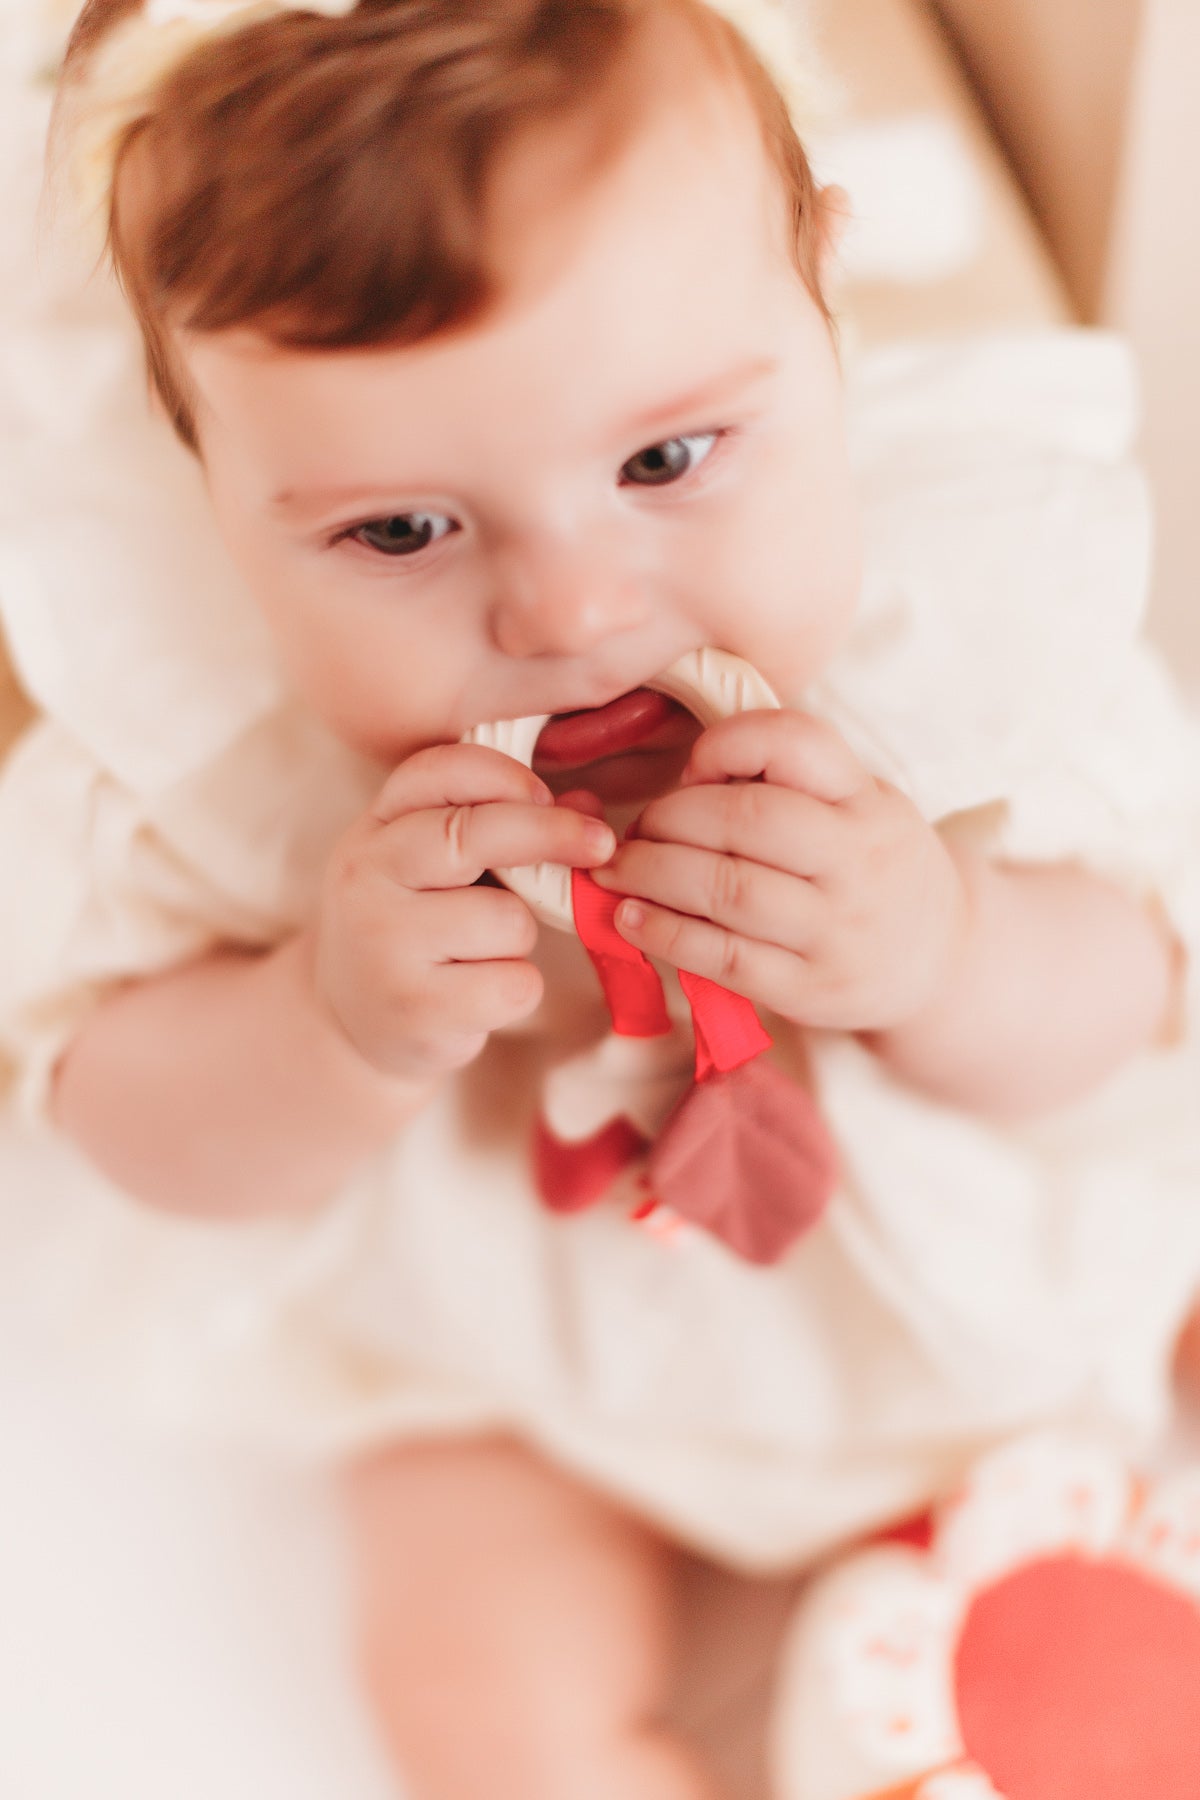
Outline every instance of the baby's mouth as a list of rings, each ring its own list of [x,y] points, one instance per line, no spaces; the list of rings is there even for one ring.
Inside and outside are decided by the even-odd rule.
[[[587,770],[585,785],[605,798],[616,800],[647,798],[672,786],[701,727],[691,714],[664,694],[638,687],[597,708],[551,715],[539,736],[533,759],[534,769],[553,786],[562,786],[554,778]]]
[[[543,728],[536,745],[535,761],[548,768],[577,768],[601,758],[639,747],[682,709],[664,694],[640,687],[600,707],[552,715]]]

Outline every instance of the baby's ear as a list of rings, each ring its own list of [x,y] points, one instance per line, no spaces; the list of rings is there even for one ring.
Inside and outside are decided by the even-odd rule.
[[[846,189],[835,183],[819,189],[817,196],[818,256],[819,276],[823,290],[836,283],[838,254],[846,232],[853,219],[850,197]]]

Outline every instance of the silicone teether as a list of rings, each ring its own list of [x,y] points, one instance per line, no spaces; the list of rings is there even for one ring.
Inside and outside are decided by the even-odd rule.
[[[689,711],[705,727],[740,711],[778,707],[781,703],[762,676],[747,662],[729,653],[707,647],[689,653],[643,686],[664,693]],[[494,870],[495,874],[526,903],[540,922],[565,931],[574,931],[570,869],[559,864],[541,864],[526,867]],[[550,714],[478,725],[463,740],[503,751],[528,767],[532,765],[536,744]]]

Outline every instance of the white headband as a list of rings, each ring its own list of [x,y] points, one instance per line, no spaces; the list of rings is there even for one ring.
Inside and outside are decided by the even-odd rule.
[[[358,0],[145,0],[143,6],[109,33],[90,60],[77,92],[68,98],[68,158],[74,188],[87,216],[106,232],[117,155],[128,129],[152,110],[156,93],[173,72],[203,43],[290,11],[343,17],[355,9]],[[799,132],[809,129],[820,112],[820,71],[810,45],[803,44],[795,17],[785,0],[704,0],[707,5],[734,27],[756,54],[777,87]]]

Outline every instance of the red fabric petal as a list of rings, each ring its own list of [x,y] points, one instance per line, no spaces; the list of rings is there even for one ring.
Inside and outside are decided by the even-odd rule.
[[[682,1217],[709,1230],[745,1259],[764,1266],[778,1261],[820,1219],[838,1183],[838,1157],[833,1141],[808,1091],[765,1060],[756,1059],[729,1072],[714,1074],[691,1088],[653,1144],[647,1170],[655,1195]]]
[[[648,1139],[623,1116],[612,1120],[586,1140],[570,1141],[558,1138],[540,1117],[535,1123],[533,1146],[534,1177],[540,1198],[551,1211],[565,1215],[583,1210],[604,1196],[618,1176],[647,1150]]]

